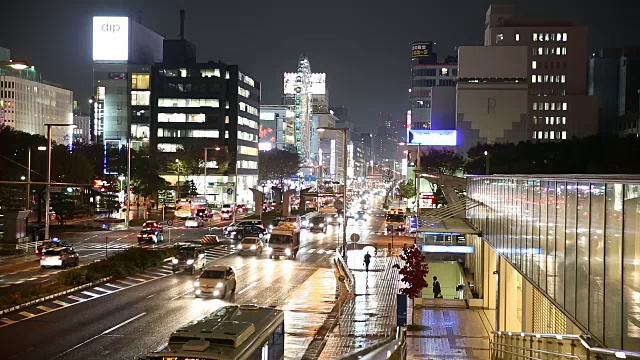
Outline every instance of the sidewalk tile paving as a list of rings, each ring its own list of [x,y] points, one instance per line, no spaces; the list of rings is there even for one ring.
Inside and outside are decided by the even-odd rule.
[[[340,322],[330,333],[319,360],[333,359],[372,345],[388,337],[396,335],[396,295],[402,285],[398,271],[391,266],[400,261],[396,255],[387,255],[384,251],[372,258],[369,274],[366,273],[362,262],[364,250],[353,250],[348,253],[348,262],[356,280],[355,296],[343,306]],[[424,326],[424,330],[407,332],[408,359],[452,359],[463,360],[488,359],[488,332],[483,326],[479,311],[464,309],[449,309],[423,308],[417,310],[415,322]],[[409,302],[408,319],[412,318],[411,302]]]

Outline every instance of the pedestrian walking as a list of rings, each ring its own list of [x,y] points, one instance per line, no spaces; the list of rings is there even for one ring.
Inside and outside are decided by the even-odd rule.
[[[434,276],[433,279],[433,288],[434,298],[443,298],[443,297],[441,293],[441,287],[439,282],[436,276]]]
[[[371,261],[371,256],[368,251],[367,252],[364,256],[364,263],[367,274],[369,270],[370,259]]]

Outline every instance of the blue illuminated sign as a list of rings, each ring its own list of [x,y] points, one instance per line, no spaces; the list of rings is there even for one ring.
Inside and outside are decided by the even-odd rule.
[[[407,144],[412,145],[441,146],[457,146],[457,130],[439,130],[417,129],[408,129],[408,138]]]

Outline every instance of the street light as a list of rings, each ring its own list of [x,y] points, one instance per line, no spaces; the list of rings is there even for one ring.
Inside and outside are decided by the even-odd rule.
[[[343,191],[343,235],[342,239],[344,244],[342,244],[344,257],[346,262],[347,255],[346,230],[347,223],[347,219],[346,215],[347,211],[346,207],[347,205],[347,154],[348,151],[347,146],[347,134],[349,130],[348,128],[317,127],[317,132],[334,131],[341,131],[343,134],[343,182],[344,186]]]
[[[48,151],[48,163],[46,192],[45,205],[46,209],[45,210],[46,217],[45,222],[45,239],[48,240],[49,239],[50,225],[50,193],[51,177],[52,143],[52,127],[66,127],[75,128],[78,126],[75,124],[43,124],[47,127]]]
[[[487,150],[484,151],[485,159],[485,171],[486,175],[489,175],[489,154]]]

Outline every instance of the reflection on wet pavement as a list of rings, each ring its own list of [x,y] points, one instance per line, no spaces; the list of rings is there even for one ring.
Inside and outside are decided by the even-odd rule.
[[[285,348],[286,350],[285,359],[301,359],[309,345],[331,311],[335,302],[336,284],[336,280],[333,269],[318,269],[299,287],[288,297],[286,303],[279,308],[285,311]]]

